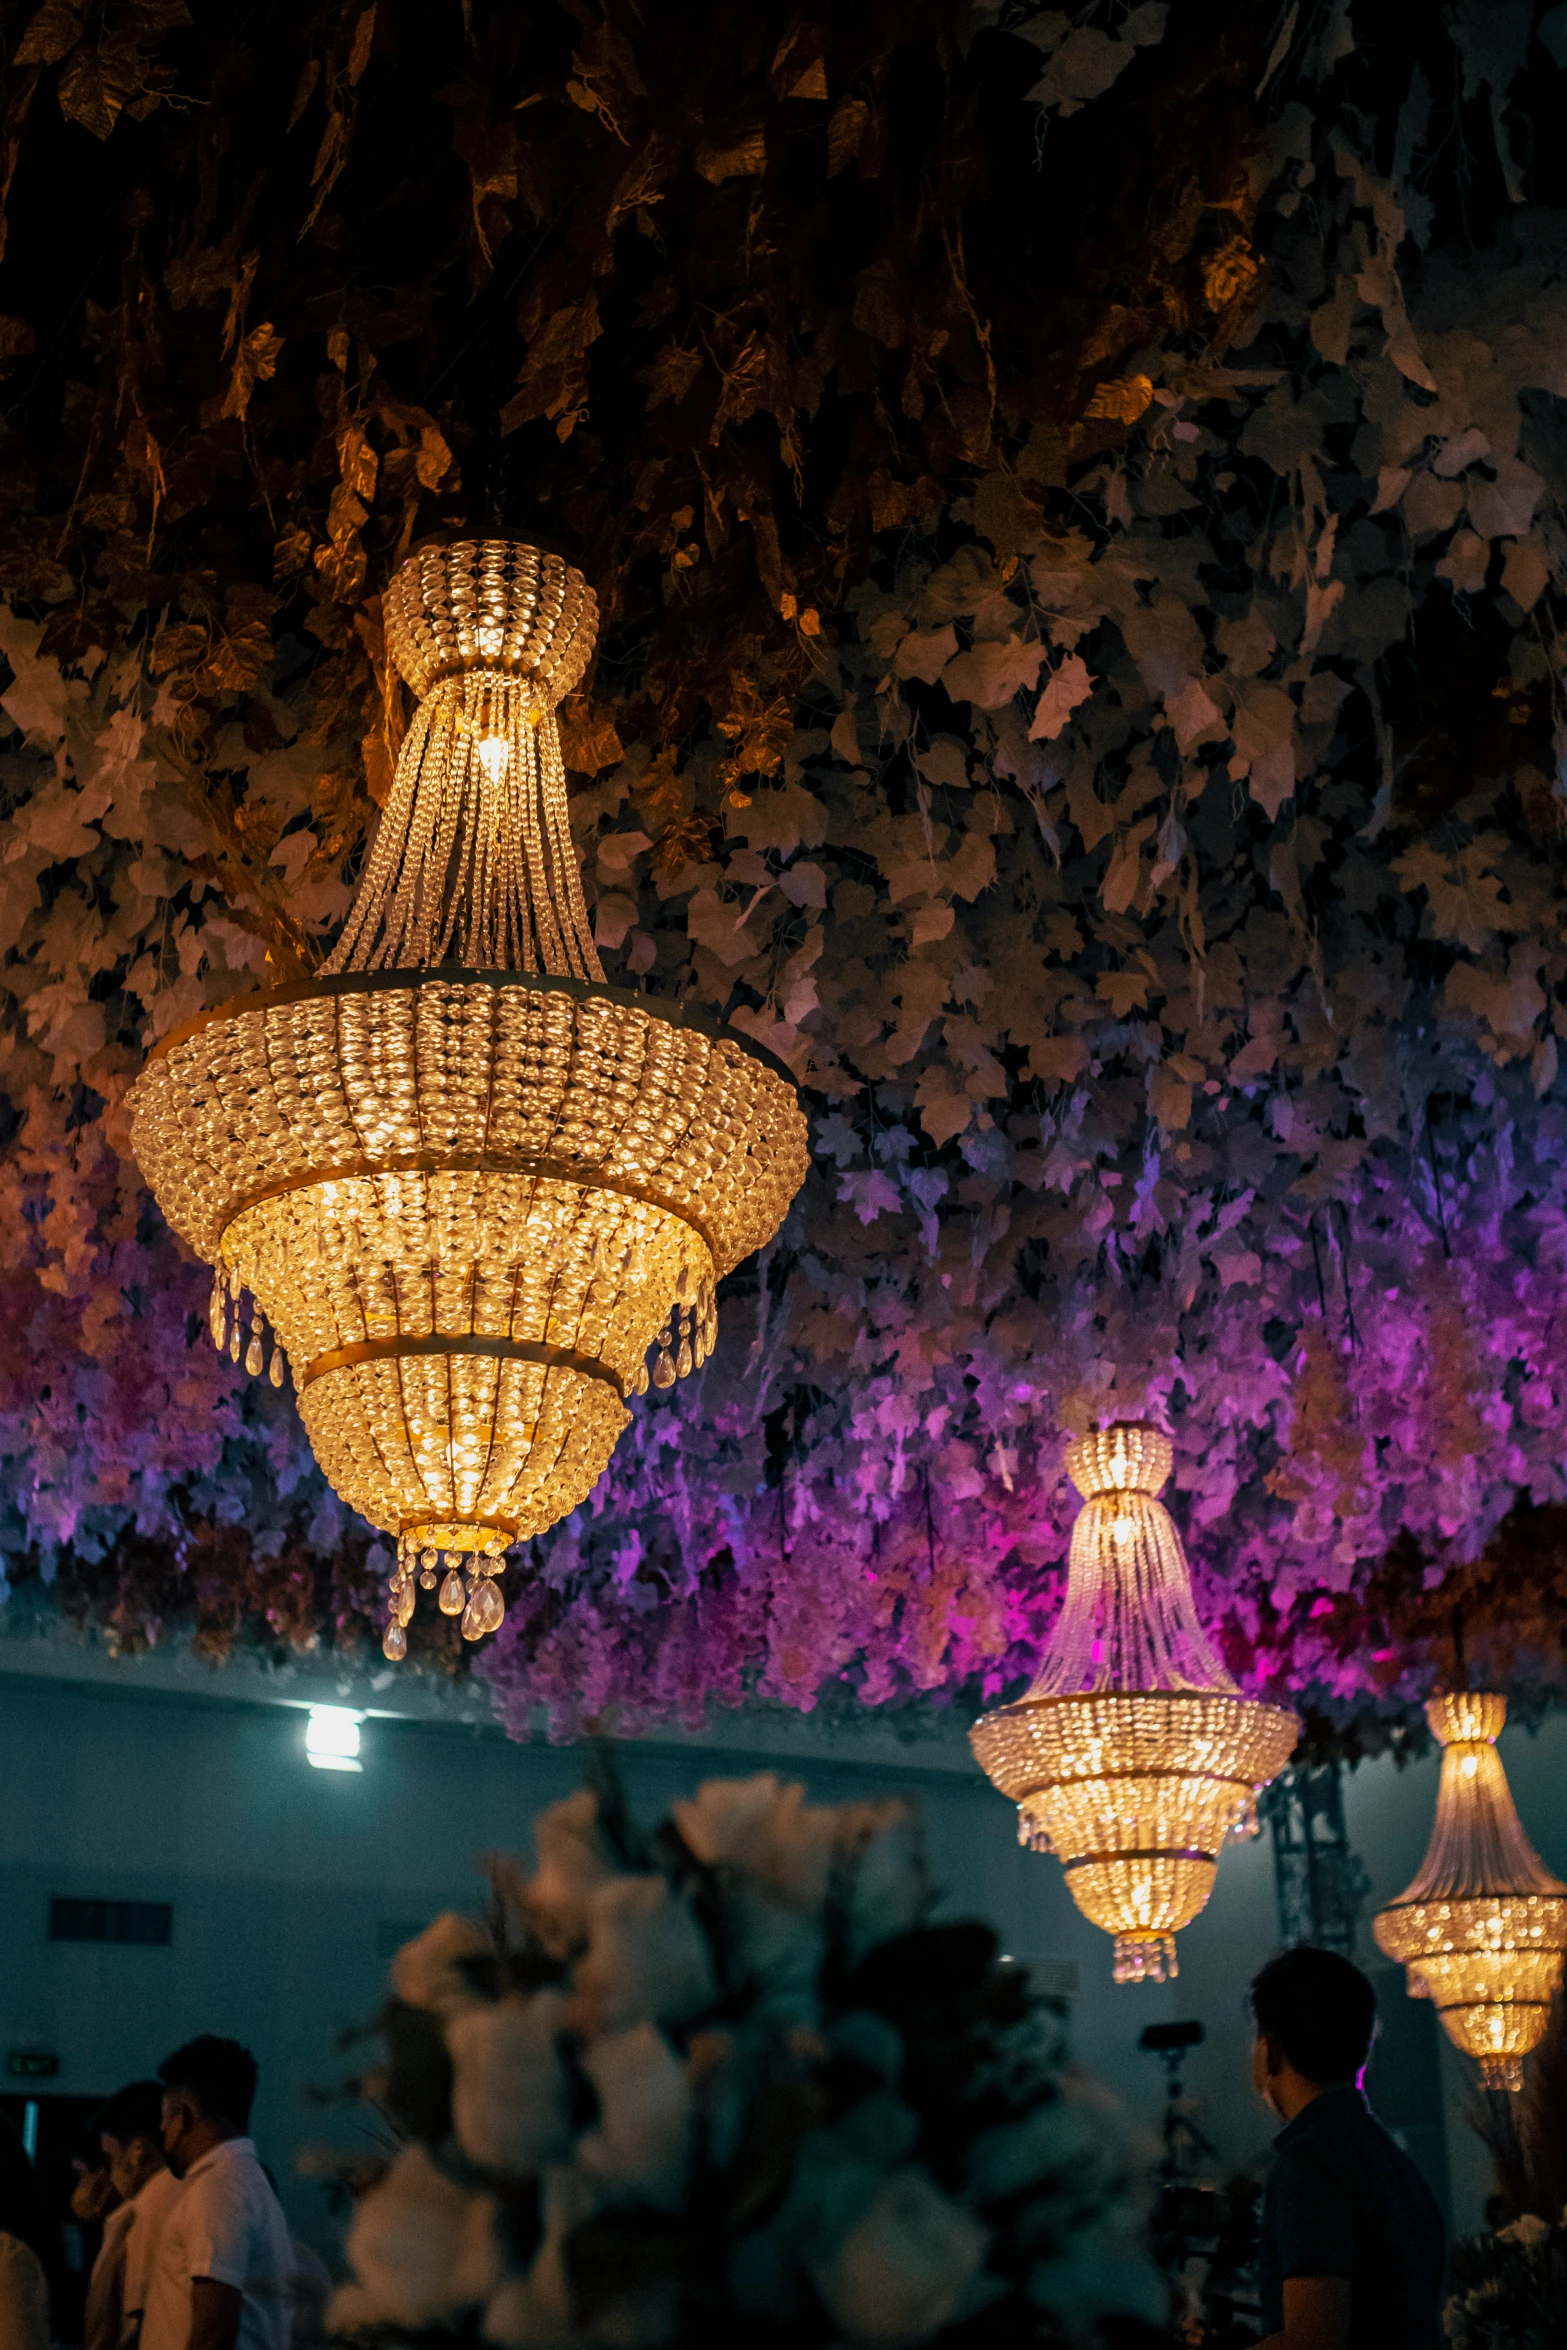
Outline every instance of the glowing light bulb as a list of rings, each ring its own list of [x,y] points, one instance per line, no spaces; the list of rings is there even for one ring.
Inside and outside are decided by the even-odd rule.
[[[1135,1519],[1128,1516],[1120,1516],[1114,1520],[1111,1529],[1114,1541],[1123,1547],[1133,1539],[1137,1530]]]
[[[504,736],[488,734],[477,739],[476,755],[486,781],[493,785],[498,784],[505,775],[509,764],[510,748]]]
[[[363,1716],[355,1710],[331,1706],[313,1706],[309,1709],[305,1741],[307,1760],[314,1768],[353,1773],[362,1772],[360,1726]]]

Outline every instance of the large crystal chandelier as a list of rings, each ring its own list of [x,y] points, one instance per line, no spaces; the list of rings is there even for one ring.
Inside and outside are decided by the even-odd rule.
[[[134,1151],[169,1222],[214,1268],[213,1341],[280,1384],[286,1355],[316,1459],[341,1497],[398,1542],[384,1651],[402,1657],[418,1580],[474,1639],[499,1626],[504,1550],[568,1514],[593,1488],[628,1420],[627,1395],[671,1382],[704,1360],[715,1340],[717,1280],[776,1231],[807,1169],[805,1124],[789,1072],[755,1043],[699,1012],[608,986],[594,947],[570,831],[555,706],[584,673],[596,631],[596,600],[575,569],[526,545],[484,540],[419,555],[404,565],[383,599],[388,650],[419,702],[342,940],[317,977],[226,1002],[163,1038],[131,1093]]]
[[[1171,1472],[1172,1448],[1164,1433],[1142,1424],[1120,1423],[1071,1445],[1066,1465],[1085,1502],[1072,1531],[1067,1595],[1045,1659],[1025,1698],[983,1716],[970,1733],[975,1754],[997,1788],[1019,1804],[1019,1841],[1063,1860],[1072,1897],[1085,1916],[1114,1936],[1115,1981],[1162,1980],[1177,1973],[1175,1933],[1198,1916],[1212,1890],[1218,1853],[1227,1836],[1256,1833],[1256,1795],[1287,1762],[1300,1730],[1294,1714],[1241,1696],[1215,1654],[1198,1617],[1179,1535],[1157,1494]]]
[[[1495,1743],[1506,1718],[1506,1699],[1491,1693],[1452,1692],[1429,1700],[1426,1717],[1443,1750],[1435,1823],[1423,1865],[1411,1885],[1372,1921],[1376,1941],[1387,1956],[1406,1965],[1410,1996],[1431,1998],[1453,2043],[1479,2061],[1482,2086],[1500,2091],[1522,2088],[1522,2058],[1541,2038],[1567,1950],[1567,1888],[1546,1870],[1522,1829]]]

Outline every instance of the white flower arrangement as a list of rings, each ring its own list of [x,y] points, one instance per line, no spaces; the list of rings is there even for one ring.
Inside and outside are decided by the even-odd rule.
[[[497,1861],[492,1923],[441,1916],[395,1959],[387,2068],[368,2085],[405,2142],[359,2203],[346,2246],[353,2274],[329,2313],[333,2332],[400,2335],[458,2331],[506,2350],[651,2350],[665,2342],[915,2345],[943,2335],[971,2346],[1055,2339],[1108,2313],[1163,2314],[1141,2243],[1143,2171],[1112,2111],[1062,2070],[1058,2023],[981,1925],[934,1925],[915,1814],[895,1802],[809,1807],[799,1788],[767,1775],[707,1783],[649,1838],[633,1829],[614,1790],[578,1793],[537,1818],[535,1872]]]
[[[1529,2211],[1489,2235],[1457,2244],[1450,2255],[1448,2283],[1451,2289],[1442,2317],[1450,2350],[1558,2350],[1567,2337],[1567,2213],[1565,2209],[1553,2222]]]

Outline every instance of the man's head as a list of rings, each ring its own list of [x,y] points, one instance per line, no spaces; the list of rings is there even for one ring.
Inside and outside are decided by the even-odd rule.
[[[94,2119],[93,2128],[114,2188],[122,2200],[129,2200],[165,2162],[162,2133],[162,2084],[157,2080],[143,2080],[127,2085],[109,2098]]]
[[[158,2069],[161,2091],[161,2135],[169,2166],[181,2178],[193,2163],[219,2143],[246,2133],[257,2081],[255,2058],[235,2040],[204,2034],[175,2051]]]
[[[1268,2105],[1287,2119],[1324,2088],[1357,2084],[1369,2057],[1376,2030],[1376,1998],[1368,1978],[1347,1958],[1326,1950],[1302,1946],[1288,1951],[1266,1965],[1251,1983],[1249,1998],[1256,2034],[1252,2062],[1253,2085]]]

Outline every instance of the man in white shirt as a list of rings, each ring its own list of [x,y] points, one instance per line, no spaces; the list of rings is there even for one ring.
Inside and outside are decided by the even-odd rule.
[[[166,2166],[161,2133],[162,2084],[155,2080],[135,2082],[116,2092],[97,2113],[91,2126],[105,2165],[105,2183],[120,2200],[105,2224],[102,2249],[92,2271],[84,2333],[85,2350],[134,2350],[145,2300],[151,2257],[162,2215],[180,2186]]]
[[[257,2079],[255,2059],[236,2042],[206,2034],[178,2050],[161,2065],[163,2142],[170,2169],[182,2183],[158,2231],[141,2330],[141,2350],[289,2350],[293,2256],[287,2222],[246,2132]]]

